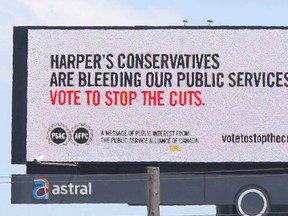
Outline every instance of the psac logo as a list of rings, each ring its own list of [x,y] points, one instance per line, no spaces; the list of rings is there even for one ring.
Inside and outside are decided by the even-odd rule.
[[[48,200],[49,198],[49,194],[51,191],[51,195],[55,196],[62,195],[73,195],[88,196],[92,195],[92,184],[93,183],[89,182],[85,184],[76,184],[72,183],[57,185],[59,184],[52,184],[50,187],[48,179],[42,178],[35,178],[34,181],[35,186],[32,193],[35,200]]]
[[[41,200],[45,200],[49,199],[49,188],[50,188],[48,180],[44,178],[36,178],[35,180],[34,178],[34,183],[36,186],[33,190],[32,194],[33,194],[34,199]]]

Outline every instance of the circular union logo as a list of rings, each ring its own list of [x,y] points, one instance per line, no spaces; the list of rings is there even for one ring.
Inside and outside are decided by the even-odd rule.
[[[50,144],[62,145],[66,145],[68,142],[70,138],[70,133],[66,126],[62,124],[53,124],[49,129],[48,131],[47,138]]]
[[[72,134],[73,138],[72,142],[76,145],[81,145],[85,144],[87,145],[91,143],[93,135],[91,128],[88,125],[84,124],[80,123],[82,124],[75,125],[72,130]]]

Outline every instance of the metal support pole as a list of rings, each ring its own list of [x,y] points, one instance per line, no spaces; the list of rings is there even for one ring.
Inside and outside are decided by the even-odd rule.
[[[160,216],[160,171],[159,167],[148,167],[147,170],[148,175],[147,190],[148,194],[147,192],[148,205],[147,208],[148,212],[148,216]]]

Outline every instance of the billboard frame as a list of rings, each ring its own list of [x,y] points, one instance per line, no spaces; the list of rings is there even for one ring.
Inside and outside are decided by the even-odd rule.
[[[27,173],[37,173],[44,168],[45,173],[54,172],[53,165],[46,166],[42,164],[31,162],[27,162],[26,158],[27,112],[27,75],[28,39],[28,31],[31,30],[154,30],[166,29],[177,30],[185,30],[189,29],[194,30],[264,30],[288,30],[288,27],[284,26],[15,26],[13,34],[13,83],[12,116],[12,164],[27,164]],[[162,167],[162,169],[172,171],[188,171],[193,170],[197,171],[208,170],[220,170],[251,169],[251,164],[253,169],[260,169],[264,166],[267,168],[284,168],[288,163],[288,162],[218,162],[208,163],[202,162],[198,163],[188,162],[181,163],[177,162],[156,162],[81,162],[77,163],[76,169],[70,168],[63,166],[63,171],[71,173],[82,173],[93,173],[97,172],[104,173],[110,173],[110,168],[114,174],[114,172],[146,172],[146,167],[149,165],[156,165]]]

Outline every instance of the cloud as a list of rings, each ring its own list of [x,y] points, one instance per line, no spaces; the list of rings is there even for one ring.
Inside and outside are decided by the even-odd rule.
[[[23,0],[31,9],[34,13],[35,16],[39,18],[39,24],[43,25],[96,25],[94,26],[101,25],[176,25],[181,24],[181,15],[176,11],[169,8],[161,7],[156,8],[152,5],[146,8],[128,5],[126,1],[108,0],[100,0],[96,1],[88,0],[85,1],[81,0],[66,0],[50,1],[28,0]]]
[[[34,25],[77,26],[103,26],[107,25],[110,26],[125,25],[129,26],[138,25],[182,25],[182,18],[178,11],[174,8],[169,8],[168,4],[155,4],[152,0],[143,6],[144,3],[138,4],[136,0],[133,4],[129,4],[127,0],[51,0],[47,1],[33,0],[16,0],[14,1],[5,1],[4,4],[0,4],[0,9],[2,21],[1,24],[1,29],[3,33],[0,35],[0,39],[2,50],[0,53],[0,58],[5,62],[0,65],[1,76],[0,77],[0,85],[11,85],[12,75],[12,50],[13,26],[22,25]]]

